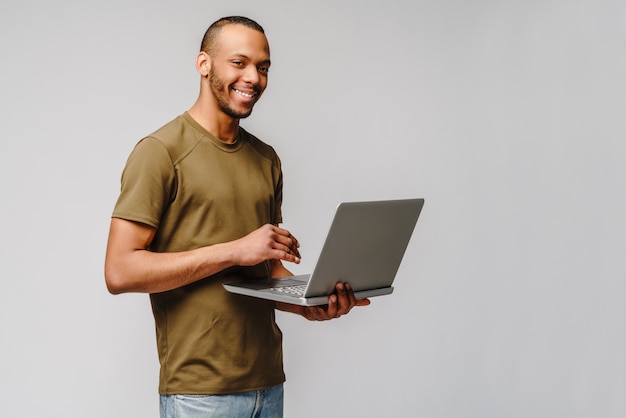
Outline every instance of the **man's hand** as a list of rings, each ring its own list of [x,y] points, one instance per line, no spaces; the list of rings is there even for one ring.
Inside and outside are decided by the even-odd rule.
[[[297,263],[299,263],[301,257],[298,249],[300,245],[296,238],[287,230],[271,224],[267,224],[232,243],[236,248],[236,260],[238,265],[247,266],[255,265],[267,260],[282,260]]]
[[[350,312],[350,310],[356,306],[366,306],[370,304],[369,299],[365,299],[357,300],[349,284],[339,282],[336,286],[336,293],[329,296],[328,304],[326,305],[305,307],[281,302],[276,302],[276,308],[280,310],[299,314],[311,321],[323,321],[338,318]]]

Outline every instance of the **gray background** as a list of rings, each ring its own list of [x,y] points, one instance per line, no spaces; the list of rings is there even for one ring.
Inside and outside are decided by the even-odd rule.
[[[157,362],[153,324],[147,295],[108,295],[102,273],[108,225],[125,159],[136,141],[187,109],[195,100],[199,84],[193,61],[206,25],[222,15],[245,14],[265,25],[272,49],[273,65],[266,94],[244,126],[274,146],[284,161],[286,226],[303,242],[303,264],[291,267],[296,274],[310,271],[338,201],[422,197],[427,203],[396,281],[396,292],[338,321],[320,324],[281,314],[278,319],[285,335],[286,407],[287,417],[626,417],[626,324],[624,251],[626,191],[626,4],[622,1],[462,1],[458,0],[284,1],[2,1],[0,8],[0,119],[2,153],[0,223],[0,401],[3,417],[157,417]]]

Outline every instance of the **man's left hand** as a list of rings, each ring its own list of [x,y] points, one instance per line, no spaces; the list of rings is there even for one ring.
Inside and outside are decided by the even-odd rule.
[[[329,296],[328,304],[326,305],[304,307],[277,302],[276,307],[280,310],[299,314],[311,321],[323,321],[338,318],[350,312],[350,310],[356,306],[366,306],[370,304],[369,299],[365,299],[357,300],[349,284],[340,282],[336,284],[336,293]]]

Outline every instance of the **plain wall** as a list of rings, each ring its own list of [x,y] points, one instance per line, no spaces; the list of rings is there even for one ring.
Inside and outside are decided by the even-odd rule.
[[[267,93],[242,125],[275,147],[284,163],[284,224],[302,241],[303,263],[291,270],[305,274],[313,266],[337,202],[423,196],[427,202],[395,283],[397,291],[337,321],[316,324],[281,312],[277,318],[284,333],[287,417],[626,417],[626,322],[624,257],[626,228],[626,7],[623,1],[594,0],[498,1],[479,0],[261,1],[2,1],[0,8],[0,117],[2,156],[0,222],[0,401],[3,417],[158,417],[158,369],[153,322],[147,295],[110,296],[104,287],[103,266],[108,226],[126,157],[138,140],[192,106],[200,84],[193,62],[206,26],[223,15],[244,14],[263,24],[271,44],[273,61]]]

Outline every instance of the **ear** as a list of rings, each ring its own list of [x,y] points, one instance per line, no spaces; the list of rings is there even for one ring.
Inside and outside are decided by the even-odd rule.
[[[206,52],[202,51],[196,56],[196,68],[200,75],[204,77],[208,76],[210,72],[211,64],[211,58]]]

